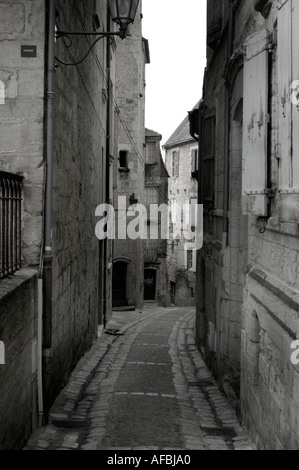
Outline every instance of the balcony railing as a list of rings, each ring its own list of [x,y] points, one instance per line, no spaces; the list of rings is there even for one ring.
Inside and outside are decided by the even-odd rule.
[[[21,268],[21,215],[22,193],[22,187],[23,177],[6,172],[0,171],[0,279],[1,279],[15,272]]]

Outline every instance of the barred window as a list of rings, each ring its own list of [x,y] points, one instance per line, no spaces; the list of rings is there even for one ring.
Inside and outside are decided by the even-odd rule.
[[[0,171],[0,279],[5,277],[21,268],[21,213],[22,187],[23,177],[6,172]]]

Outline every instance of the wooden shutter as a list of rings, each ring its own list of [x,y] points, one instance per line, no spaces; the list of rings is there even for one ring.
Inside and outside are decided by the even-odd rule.
[[[186,251],[184,245],[179,245],[178,248],[178,268],[181,269],[187,269],[187,249]]]
[[[278,143],[277,155],[279,159],[279,187],[284,191],[299,192],[299,100],[296,96],[296,82],[299,83],[299,59],[298,55],[299,33],[298,22],[299,24],[299,2],[295,0],[282,0],[278,8],[277,61],[278,101]]]
[[[172,154],[173,161],[172,162],[173,177],[178,177],[179,175],[179,153],[178,151],[174,151]]]
[[[298,0],[292,0],[292,68],[292,82],[299,81],[299,54],[298,50],[299,40],[299,4]],[[293,133],[293,187],[297,193],[299,191],[299,99],[298,94],[296,98],[296,103],[292,105],[292,109],[293,113],[292,117],[293,121],[292,131]],[[297,93],[299,93],[299,87],[297,87]]]
[[[214,209],[214,176],[215,154],[215,115],[214,111],[210,111],[206,110],[203,123],[203,136],[202,151],[203,161],[202,165],[203,171],[203,201],[205,209]]]
[[[291,1],[286,1],[283,5],[279,7],[278,18],[277,54],[278,60],[277,75],[278,85],[278,118],[279,122],[278,131],[278,156],[280,161],[279,188],[289,188],[292,184],[292,128],[291,124],[292,118],[291,88],[292,60],[292,22]]]
[[[176,155],[176,176],[179,177],[179,153],[177,150]]]
[[[195,172],[196,170],[196,150],[192,149],[194,150],[191,150],[191,173]]]
[[[208,0],[207,5],[207,44],[212,48],[214,48],[220,38],[221,33],[222,21],[222,1],[218,0]]]
[[[269,36],[267,30],[262,30],[249,37],[246,42],[246,59],[244,65],[244,104],[243,127],[243,176],[242,180],[243,210],[246,213],[251,213],[257,216],[266,216],[268,199],[267,196],[267,169],[268,137],[268,124],[269,120],[268,109],[268,92]]]

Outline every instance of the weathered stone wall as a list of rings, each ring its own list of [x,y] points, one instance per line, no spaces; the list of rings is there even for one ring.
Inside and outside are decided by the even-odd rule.
[[[146,129],[146,155],[145,186],[144,190],[147,197],[147,219],[149,224],[147,230],[147,240],[144,241],[144,267],[156,270],[156,295],[155,299],[159,305],[165,306],[169,305],[169,298],[167,276],[167,245],[169,240],[162,238],[162,224],[166,223],[162,214],[157,220],[152,220],[151,213],[152,209],[150,204],[156,204],[160,207],[166,207],[168,212],[168,184],[169,176],[164,165],[162,158],[160,145],[162,136],[156,132]],[[156,240],[151,240],[151,233],[154,228],[157,232],[158,236]],[[150,195],[154,196],[152,201]]]
[[[42,223],[44,166],[44,120],[45,4],[42,0],[32,1],[6,1],[0,0],[0,80],[3,84],[4,91],[0,106],[0,170],[22,175],[24,179],[23,185],[22,222],[22,263],[25,267],[38,265],[42,238]],[[0,366],[0,391],[1,395],[0,408],[1,423],[0,432],[0,449],[20,449],[36,425],[37,415],[37,272],[23,269],[9,278],[0,281],[0,339],[5,345],[5,364]],[[36,46],[36,57],[21,57],[21,46]]]
[[[0,450],[20,450],[37,424],[37,316],[38,312],[37,301],[37,272],[27,269],[21,269],[13,278],[2,280],[0,284],[0,339],[5,346],[4,364],[0,363],[0,391],[1,395],[0,408],[1,425],[0,430]]]
[[[53,198],[53,266],[52,343],[53,364],[52,395],[64,384],[77,361],[92,344],[97,335],[100,305],[103,301],[100,290],[100,259],[99,242],[95,235],[96,220],[95,215],[95,208],[105,201],[106,175],[105,151],[106,147],[106,102],[107,98],[106,51],[106,40],[102,39],[82,64],[75,66],[58,65],[55,76],[54,153]],[[105,29],[107,8],[105,0],[99,3],[78,1],[65,2],[57,0],[57,25],[59,29],[68,31],[93,30],[93,16],[97,14],[101,24],[101,29]],[[63,39],[56,42],[56,55],[61,59],[68,62],[81,59],[89,47],[89,41],[83,36],[79,38],[73,38],[73,47],[67,51],[63,46]],[[107,293],[110,286],[106,286]]]
[[[141,1],[134,22],[130,27],[130,35],[123,41],[118,38],[116,42],[116,81],[115,94],[117,106],[117,128],[118,140],[114,149],[114,172],[115,178],[114,205],[117,209],[118,196],[124,196],[127,200],[127,209],[130,205],[129,198],[133,193],[139,204],[145,205],[145,193],[144,189],[145,173],[145,153],[144,149],[145,141],[144,113],[145,99],[145,68],[146,58],[141,33]],[[127,296],[128,302],[138,308],[142,308],[143,302],[144,256],[143,239],[131,240],[127,236],[126,240],[115,240],[114,249],[114,261],[124,259],[128,262]],[[121,171],[119,157],[119,151],[127,151],[127,171]],[[128,222],[134,219],[133,218],[128,218]]]
[[[208,48],[208,66],[205,83],[205,104],[216,109],[215,210],[205,216],[205,240],[204,247],[199,256],[198,270],[197,327],[199,345],[208,363],[235,404],[239,398],[238,410],[245,425],[259,448],[272,449],[298,449],[298,367],[291,362],[291,342],[298,338],[298,328],[295,318],[298,311],[298,225],[298,188],[282,188],[282,166],[289,156],[281,153],[278,160],[277,148],[282,144],[280,127],[283,123],[284,115],[279,114],[282,98],[279,94],[278,70],[281,66],[278,51],[281,46],[277,41],[287,34],[274,34],[281,23],[281,2],[269,2],[273,7],[263,16],[254,9],[255,1],[236,3],[235,15],[233,55],[226,69],[226,79],[230,87],[230,154],[229,228],[228,247],[224,249],[221,238],[222,232],[224,129],[224,84],[223,80],[228,38],[224,30],[214,50]],[[262,30],[269,31],[271,40],[269,48],[267,68],[259,77],[269,85],[269,122],[266,129],[268,151],[266,156],[267,186],[272,192],[266,212],[258,216],[241,207],[242,184],[244,184],[244,147],[248,130],[244,121],[244,102],[256,93],[257,87],[244,87],[242,60],[246,64],[246,41],[253,34]],[[253,183],[258,176],[254,165],[246,167],[251,173]],[[239,397],[238,382],[241,371],[241,388]],[[294,152],[293,158],[295,167],[297,156]]]
[[[42,227],[43,182],[44,172],[44,109],[45,21],[45,2],[41,0],[21,0],[17,2],[10,0],[0,0],[0,79],[4,85],[5,102],[0,105],[0,139],[1,143],[0,160],[0,170],[24,175],[23,204],[22,233],[23,246],[22,250],[23,264],[33,266],[39,263]],[[36,57],[21,57],[21,49],[23,45],[36,45]]]
[[[190,140],[184,143],[180,143],[169,146],[167,145],[165,157],[166,167],[169,174],[168,193],[169,202],[171,207],[174,202],[182,209],[185,204],[189,204],[191,199],[197,199],[198,195],[198,184],[196,180],[191,178],[192,169],[191,150],[198,150],[198,145],[195,140]],[[194,251],[193,257],[195,262],[192,270],[188,270],[179,266],[178,254],[179,246],[178,242],[173,239],[173,233],[170,232],[170,238],[167,249],[168,288],[170,292],[170,283],[174,283],[176,286],[175,304],[178,306],[195,306],[196,296],[195,298],[196,280],[196,255]],[[173,177],[172,160],[172,155],[174,151],[179,151],[179,177]],[[178,213],[176,217],[181,217]],[[181,243],[184,242],[182,238]]]

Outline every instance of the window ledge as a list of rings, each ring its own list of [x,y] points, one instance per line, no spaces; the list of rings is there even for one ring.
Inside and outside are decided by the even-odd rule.
[[[118,170],[120,173],[129,173],[130,171],[130,169],[128,168],[123,167],[119,167]]]

